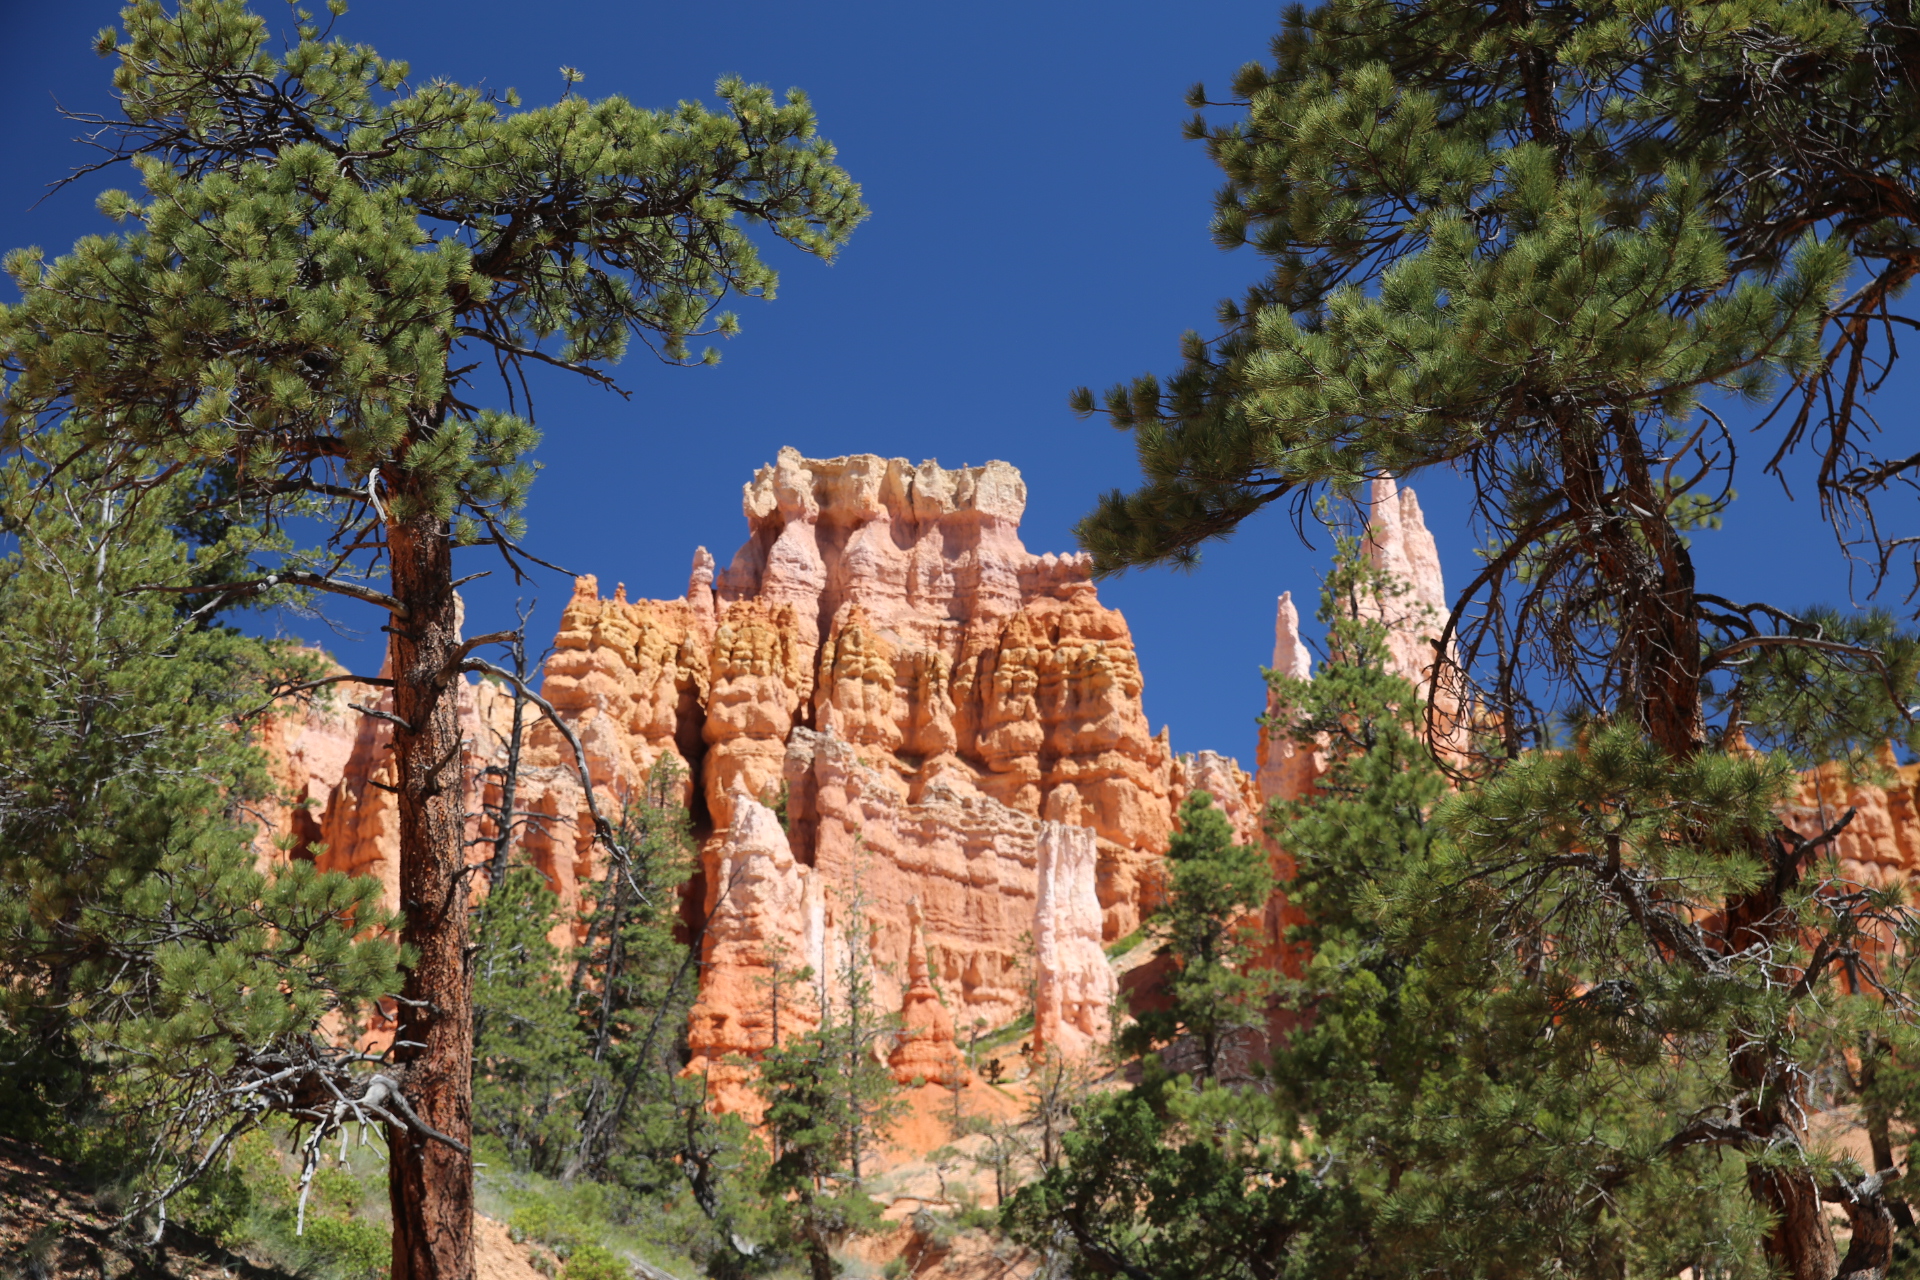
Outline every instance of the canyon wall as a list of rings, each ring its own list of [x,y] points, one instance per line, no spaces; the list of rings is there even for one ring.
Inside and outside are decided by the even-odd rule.
[[[785,449],[743,489],[748,538],[723,570],[700,548],[681,599],[636,601],[582,576],[564,610],[540,688],[580,740],[596,802],[609,815],[638,794],[660,759],[671,756],[703,842],[690,917],[704,925],[701,995],[688,1032],[695,1068],[712,1071],[730,1106],[745,1102],[722,1060],[817,1020],[821,1003],[843,998],[848,964],[861,966],[879,1006],[904,1018],[894,1064],[900,1078],[949,1079],[960,1069],[953,1043],[1036,1013],[1035,1044],[1075,1055],[1106,1039],[1113,981],[1102,947],[1136,932],[1161,889],[1160,864],[1176,807],[1194,786],[1214,791],[1246,838],[1257,837],[1259,794],[1249,775],[1215,752],[1177,760],[1144,718],[1141,673],[1124,617],[1100,603],[1086,556],[1030,554],[1017,536],[1027,494],[1018,471],[1002,462],[952,470],[869,455],[820,460]],[[397,846],[387,722],[343,708],[281,724],[274,753],[291,806],[270,821],[302,857],[394,883]],[[529,815],[517,843],[570,906],[602,868],[572,746],[552,724],[533,719],[524,738],[516,807]],[[512,703],[498,684],[461,687],[472,809],[497,799]]]
[[[901,1022],[887,1057],[898,1079],[960,1084],[967,1073],[960,1043],[1033,1015],[1032,1047],[1079,1057],[1109,1039],[1116,980],[1105,950],[1135,933],[1161,893],[1163,857],[1177,807],[1195,789],[1210,791],[1244,843],[1261,842],[1264,803],[1307,796],[1324,762],[1286,733],[1260,734],[1253,776],[1217,752],[1173,756],[1166,731],[1150,735],[1141,700],[1143,678],[1124,617],[1100,603],[1085,556],[1029,554],[1017,535],[1026,495],[1019,473],[1002,462],[955,470],[868,455],[818,460],[785,449],[743,489],[748,538],[724,570],[700,548],[680,599],[634,600],[582,576],[565,606],[540,688],[580,741],[588,784],[602,813],[616,815],[667,759],[702,846],[685,916],[702,933],[702,977],[687,1031],[693,1070],[707,1073],[722,1107],[755,1110],[745,1057],[812,1026],[856,984]],[[282,799],[263,811],[263,856],[297,856],[396,885],[397,831],[388,722],[350,707],[385,708],[368,687],[345,685],[336,705],[274,721],[265,741]],[[1364,553],[1402,589],[1364,606],[1385,623],[1393,667],[1425,693],[1448,600],[1434,543],[1413,492],[1384,479],[1371,487]],[[572,908],[603,869],[579,762],[567,736],[529,710],[518,778],[516,846]],[[1905,881],[1920,856],[1920,767],[1907,767],[1884,786],[1847,783],[1836,768],[1809,772],[1784,816],[1808,834],[1857,809],[1836,847],[1845,869],[1870,886]],[[513,710],[503,685],[481,681],[460,686],[475,860],[491,855],[482,805],[497,805]],[[1304,680],[1313,670],[1295,599],[1283,594],[1276,605],[1273,669]],[[1280,890],[1265,905],[1266,963],[1295,968],[1284,931],[1300,918]],[[1292,875],[1291,858],[1267,844],[1279,883]]]

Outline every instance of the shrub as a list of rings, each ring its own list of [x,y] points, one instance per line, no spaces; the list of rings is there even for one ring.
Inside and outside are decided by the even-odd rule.
[[[379,1280],[388,1275],[391,1267],[390,1229],[383,1224],[324,1216],[310,1216],[305,1225],[303,1253],[343,1280]]]
[[[562,1273],[562,1280],[632,1280],[632,1270],[626,1262],[612,1251],[596,1245],[586,1244],[574,1250]]]

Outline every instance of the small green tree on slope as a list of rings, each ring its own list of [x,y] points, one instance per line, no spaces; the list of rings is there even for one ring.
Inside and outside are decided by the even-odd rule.
[[[861,953],[871,944],[863,934],[867,901],[858,890],[840,903],[840,915],[852,927],[834,966],[833,982],[818,985],[819,1025],[797,1036],[789,1036],[759,1056],[757,1088],[766,1104],[764,1125],[773,1150],[762,1189],[769,1195],[780,1244],[805,1258],[813,1280],[829,1280],[840,1271],[831,1251],[847,1237],[877,1228],[883,1207],[863,1190],[863,1177],[873,1150],[900,1114],[898,1087],[877,1046],[895,1029],[893,1020],[879,1012],[874,1002],[872,974]]]
[[[669,112],[571,95],[535,110],[445,80],[410,86],[405,65],[336,39],[305,18],[284,50],[271,52],[267,24],[238,0],[139,1],[99,41],[114,56],[121,115],[102,122],[115,155],[138,170],[145,195],[107,194],[101,208],[131,226],[124,235],[87,237],[50,265],[34,250],[7,259],[23,300],[0,313],[6,443],[33,444],[59,423],[73,451],[136,447],[151,468],[223,475],[226,513],[273,527],[309,517],[331,532],[323,546],[254,565],[240,578],[191,588],[206,609],[283,584],[367,601],[388,615],[406,973],[393,1071],[420,1122],[390,1125],[395,1275],[406,1280],[462,1280],[471,1272],[471,1058],[464,823],[454,685],[488,636],[457,640],[454,552],[485,546],[520,568],[518,509],[531,476],[532,422],[476,403],[475,372],[499,371],[514,405],[526,366],[543,364],[600,381],[635,337],[680,363],[692,335],[735,328],[715,306],[730,292],[770,297],[775,281],[746,228],[829,258],[865,212],[804,99],[723,81],[717,113],[688,102]]]
[[[1223,1056],[1244,1033],[1265,1028],[1265,996],[1272,986],[1272,973],[1251,967],[1259,951],[1258,925],[1247,918],[1264,907],[1272,880],[1264,848],[1236,844],[1231,823],[1205,790],[1196,790],[1183,802],[1169,846],[1167,899],[1149,915],[1148,928],[1161,938],[1174,966],[1159,994],[1164,1007],[1140,1010],[1119,1038],[1123,1050],[1141,1054],[1186,1036],[1199,1054],[1201,1076],[1210,1079],[1220,1076]]]
[[[759,1234],[757,1146],[740,1117],[711,1113],[703,1080],[683,1078],[686,1018],[696,991],[698,948],[681,937],[680,891],[693,865],[687,817],[676,796],[681,770],[673,756],[662,756],[614,830],[606,877],[587,887],[586,938],[571,959],[549,939],[556,928],[580,924],[561,917],[558,900],[536,868],[514,865],[481,905],[475,929],[475,1131],[498,1138],[516,1166],[569,1182],[582,1177],[623,1190],[656,1216],[650,1225],[717,1274],[735,1274],[751,1266]]]
[[[557,897],[537,867],[513,866],[482,902],[475,926],[474,988],[475,1052],[474,1077],[475,1131],[498,1137],[515,1163],[548,1174],[557,1172],[560,1155],[577,1136],[580,1122],[574,1105],[592,1070],[578,1013],[569,1001],[562,953],[547,936],[560,922]]]
[[[302,674],[296,655],[225,629],[199,626],[143,587],[193,582],[198,560],[169,528],[190,498],[181,483],[157,481],[144,493],[115,492],[82,463],[59,479],[29,458],[0,467],[0,504],[13,545],[0,570],[0,884],[0,1124],[17,1134],[56,1142],[106,1117],[119,1150],[135,1155],[135,1210],[155,1210],[163,1228],[169,1193],[231,1157],[235,1140],[277,1112],[324,1129],[336,1102],[318,1082],[357,1060],[321,1026],[397,989],[398,948],[376,933],[391,922],[379,907],[379,886],[293,861],[270,874],[257,867],[251,806],[269,794],[264,757],[251,740],[276,683]],[[377,1062],[363,1065],[374,1074],[356,1119],[378,1121],[385,1089]],[[303,1146],[309,1179],[319,1151]]]
[[[784,1246],[803,1257],[813,1280],[829,1280],[840,1272],[832,1252],[846,1237],[876,1228],[884,1208],[864,1191],[853,1173],[856,1137],[866,1118],[851,1113],[849,1099],[864,1106],[882,1091],[878,1074],[856,1058],[850,1062],[840,1035],[830,1026],[788,1037],[779,1047],[767,1050],[758,1061],[759,1088],[767,1106],[763,1121],[773,1149],[763,1188],[771,1197],[779,1236]],[[849,1088],[848,1066],[856,1067],[858,1083]]]

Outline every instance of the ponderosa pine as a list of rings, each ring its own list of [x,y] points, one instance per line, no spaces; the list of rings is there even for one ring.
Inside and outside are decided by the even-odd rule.
[[[1461,672],[1499,713],[1511,756],[1550,709],[1534,706],[1546,668],[1589,708],[1632,717],[1668,752],[1685,755],[1700,742],[1702,686],[1761,650],[1819,637],[1813,619],[1716,596],[1696,581],[1685,534],[1725,504],[1743,450],[1722,410],[1791,382],[1758,446],[1784,478],[1795,450],[1811,451],[1814,486],[1842,541],[1867,547],[1865,583],[1883,581],[1916,544],[1901,538],[1896,505],[1871,505],[1913,479],[1920,459],[1895,442],[1882,458],[1867,400],[1895,353],[1900,290],[1920,265],[1920,153],[1913,39],[1903,7],[1810,8],[1784,0],[1739,9],[1689,3],[1636,6],[1606,0],[1432,5],[1333,0],[1288,9],[1270,64],[1248,63],[1232,86],[1233,119],[1190,125],[1226,175],[1213,225],[1218,244],[1252,247],[1268,268],[1241,300],[1222,303],[1218,336],[1186,335],[1182,368],[1108,391],[1106,411],[1136,435],[1144,486],[1108,495],[1078,529],[1099,570],[1186,560],[1271,501],[1311,504],[1316,491],[1442,465],[1471,477],[1486,558],[1449,622]]]
[[[1615,778],[1720,788],[1754,742],[1804,760],[1818,744],[1912,740],[1912,646],[1882,617],[1851,618],[1720,596],[1697,580],[1688,538],[1730,502],[1740,441],[1724,410],[1789,387],[1761,428],[1773,470],[1810,445],[1823,510],[1876,586],[1914,546],[1873,502],[1913,480],[1920,455],[1876,453],[1868,399],[1895,355],[1899,295],[1920,264],[1913,194],[1920,190],[1914,43],[1905,8],[1569,3],[1428,5],[1333,0],[1288,10],[1270,64],[1243,67],[1234,87],[1237,120],[1192,124],[1226,174],[1213,228],[1220,244],[1254,246],[1269,268],[1242,301],[1223,304],[1217,338],[1186,337],[1183,369],[1108,392],[1107,413],[1136,436],[1145,484],[1107,497],[1077,529],[1100,571],[1192,558],[1264,505],[1444,465],[1471,480],[1483,561],[1442,627],[1434,681],[1476,724],[1437,725],[1476,749],[1462,776],[1520,758],[1568,716],[1617,754],[1623,725],[1663,764]],[[1698,944],[1768,956],[1770,980],[1792,986],[1800,941],[1870,926],[1890,938],[1905,920],[1822,870],[1833,833],[1811,840],[1740,808],[1748,849],[1736,857],[1718,827],[1698,826],[1699,856],[1729,859],[1715,910],[1746,925]],[[1836,1265],[1819,1198],[1839,1191],[1799,1136],[1783,1147],[1775,1121],[1807,1104],[1772,1091],[1794,1055],[1760,1035],[1762,1019],[1721,1046],[1749,1093],[1740,1121],[1715,1139],[1749,1154],[1754,1199],[1780,1222],[1769,1255],[1796,1280],[1828,1280]],[[1679,944],[1632,859],[1592,869],[1583,889],[1629,909],[1637,943],[1657,955]],[[1540,848],[1536,813],[1516,805],[1481,847]],[[1685,807],[1685,796],[1659,788],[1640,797],[1586,792],[1590,803]],[[1554,770],[1538,764],[1514,776],[1544,787]]]
[[[301,1086],[321,1071],[356,1068],[354,1050],[332,1034],[397,985],[398,948],[379,931],[394,922],[380,909],[378,885],[295,860],[268,873],[257,865],[256,811],[272,790],[258,736],[277,684],[311,675],[312,661],[290,647],[195,623],[153,588],[190,583],[251,540],[238,528],[230,542],[192,549],[172,528],[192,500],[183,483],[149,474],[143,492],[104,482],[86,459],[60,476],[30,457],[0,466],[0,510],[13,546],[0,565],[0,884],[0,1123],[15,1135],[68,1144],[78,1135],[132,1160],[130,1212],[166,1220],[170,1195],[233,1157],[235,1142],[277,1114],[312,1123],[331,1105]]]
[[[156,469],[227,476],[226,511],[273,528],[307,518],[332,531],[324,545],[252,565],[246,576],[192,587],[205,610],[283,585],[359,599],[387,613],[390,678],[391,708],[398,779],[400,909],[408,958],[393,1063],[418,1121],[390,1124],[396,1278],[462,1280],[471,1273],[471,1024],[463,797],[454,686],[476,646],[505,636],[459,638],[454,553],[487,546],[517,571],[524,562],[517,511],[531,477],[532,421],[476,403],[474,373],[497,369],[514,404],[522,369],[540,363],[599,381],[636,337],[671,362],[688,361],[691,336],[736,328],[716,306],[728,293],[770,297],[776,282],[747,228],[828,258],[866,212],[803,98],[723,80],[718,112],[688,102],[665,112],[570,93],[540,109],[441,80],[409,84],[406,65],[337,39],[307,18],[277,53],[266,22],[239,0],[139,1],[98,42],[113,57],[120,115],[101,121],[110,156],[137,169],[145,194],[107,193],[99,205],[129,231],[85,238],[54,262],[20,249],[7,262],[23,298],[0,313],[7,447],[33,447],[57,423],[75,452],[129,444]]]

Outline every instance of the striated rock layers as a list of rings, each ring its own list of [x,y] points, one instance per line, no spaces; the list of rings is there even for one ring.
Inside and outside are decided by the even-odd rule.
[[[954,470],[867,455],[813,461],[787,449],[744,488],[749,538],[724,570],[701,548],[681,599],[634,601],[583,576],[563,611],[541,690],[579,739],[597,805],[612,814],[667,760],[703,840],[684,916],[702,938],[702,979],[687,1034],[693,1070],[706,1072],[723,1107],[754,1110],[746,1057],[845,1010],[852,986],[868,990],[874,1012],[899,1015],[898,1035],[879,1047],[899,1080],[963,1081],[962,1043],[1032,1014],[1034,1047],[1077,1056],[1108,1039],[1115,980],[1103,949],[1135,932],[1160,891],[1162,858],[1177,806],[1195,788],[1211,792],[1244,842],[1259,839],[1266,800],[1307,796],[1323,763],[1287,735],[1261,735],[1254,777],[1215,752],[1173,757],[1165,733],[1150,736],[1140,698],[1142,677],[1124,618],[1099,603],[1084,557],[1029,554],[1017,538],[1025,485],[1006,463]],[[342,708],[275,721],[266,742],[284,802],[266,813],[265,856],[294,855],[396,884],[397,829],[388,722]],[[603,870],[576,755],[563,732],[533,716],[519,758],[517,843],[570,907]],[[1425,691],[1446,601],[1437,554],[1413,492],[1380,480],[1372,489],[1366,554],[1405,588],[1377,605],[1397,670]],[[1835,769],[1810,772],[1785,814],[1799,829],[1817,832],[1850,806],[1859,812],[1836,846],[1845,867],[1867,885],[1905,881],[1920,854],[1920,767],[1907,767],[1887,786],[1847,785]],[[497,804],[513,709],[499,684],[461,685],[474,857],[490,855],[482,806]],[[1279,598],[1273,667],[1301,679],[1312,672],[1293,599]],[[1264,911],[1268,963],[1294,968],[1284,930],[1299,917],[1281,891]],[[1294,869],[1284,850],[1269,847],[1281,883]]]
[[[1258,831],[1258,793],[1247,774],[1212,752],[1176,761],[1141,709],[1142,678],[1125,619],[1099,602],[1085,556],[1031,555],[1017,537],[1026,486],[1005,462],[954,470],[867,455],[817,461],[785,449],[744,488],[748,538],[724,570],[700,548],[683,598],[634,601],[583,576],[564,610],[541,690],[579,737],[597,802],[611,814],[670,756],[705,840],[687,918],[704,926],[702,987],[688,1034],[696,1068],[727,1074],[721,1059],[763,1049],[788,1028],[806,1027],[843,994],[850,964],[869,977],[877,1005],[904,1018],[893,1065],[900,1078],[951,1079],[961,1068],[954,1044],[1038,1010],[1036,1040],[1073,1054],[1105,1039],[1113,982],[1102,946],[1136,931],[1159,891],[1161,861],[1176,805],[1193,786],[1213,789],[1247,835]],[[327,865],[393,879],[397,851],[386,722],[349,713],[290,728],[283,757],[288,793],[306,801],[274,824]],[[529,815],[518,843],[569,905],[601,869],[573,752],[562,732],[534,718],[524,739],[516,807]],[[496,797],[511,703],[495,684],[462,686],[474,811]]]

